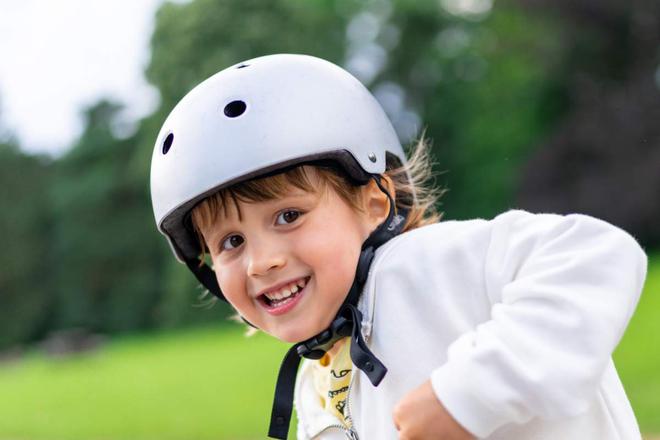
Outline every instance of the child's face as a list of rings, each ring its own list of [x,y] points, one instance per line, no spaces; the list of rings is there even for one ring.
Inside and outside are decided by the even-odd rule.
[[[309,193],[293,187],[284,198],[275,200],[247,203],[239,201],[241,219],[232,203],[228,203],[227,212],[215,223],[201,230],[209,248],[218,282],[225,297],[242,316],[255,326],[279,339],[292,343],[308,339],[328,327],[346,296],[353,281],[361,246],[369,234],[387,216],[387,201],[379,209],[378,200],[365,204],[368,210],[364,213],[355,211],[330,187],[323,193]],[[271,299],[298,288],[288,300],[273,301],[262,294],[269,291]],[[370,193],[377,198],[379,191]]]

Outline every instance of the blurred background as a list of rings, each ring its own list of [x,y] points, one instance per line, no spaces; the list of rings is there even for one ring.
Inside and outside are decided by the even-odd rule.
[[[158,129],[177,101],[201,80],[241,60],[272,53],[293,52],[319,56],[345,67],[370,88],[391,118],[403,143],[409,143],[424,131],[433,142],[438,185],[448,189],[440,207],[446,219],[489,218],[513,207],[537,212],[584,213],[607,220],[634,235],[649,254],[649,277],[640,305],[614,357],[645,436],[660,435],[660,251],[660,2],[656,0],[293,0],[93,1],[0,0],[0,235],[4,249],[0,263],[0,440],[45,439],[265,439],[276,374],[287,347],[262,335],[244,339],[243,328],[227,319],[231,311],[221,304],[208,307],[191,275],[176,261],[154,225],[149,194],[150,158]]]

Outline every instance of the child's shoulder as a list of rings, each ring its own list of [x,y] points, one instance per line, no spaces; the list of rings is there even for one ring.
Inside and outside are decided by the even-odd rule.
[[[513,241],[529,240],[534,241],[560,234],[578,224],[580,230],[612,232],[619,229],[601,220],[582,214],[563,215],[547,213],[532,213],[518,209],[512,209],[499,214],[490,219],[479,218],[467,220],[454,220],[442,221],[405,232],[386,243],[376,254],[382,255],[382,259],[395,259],[425,258],[441,254],[445,256],[471,253],[475,256],[486,251],[491,244],[501,245]]]
[[[403,242],[408,241],[422,243],[427,239],[432,239],[439,236],[448,240],[464,239],[468,235],[479,234],[487,230],[490,234],[507,235],[511,233],[540,233],[568,228],[576,224],[584,225],[591,229],[626,232],[615,226],[605,221],[588,215],[576,213],[564,215],[553,213],[533,213],[520,209],[512,209],[501,213],[490,219],[479,218],[467,220],[458,220],[442,221],[406,232],[395,239]]]
[[[436,239],[440,238],[445,242],[454,242],[463,240],[472,235],[480,235],[484,233],[489,233],[493,226],[503,223],[510,223],[535,217],[537,215],[521,210],[509,210],[498,215],[490,219],[480,218],[461,220],[443,220],[436,223],[430,224],[413,229],[398,236],[389,242],[386,246],[393,246],[402,247],[408,245],[417,246],[426,244],[431,245],[437,244]]]
[[[488,242],[492,220],[480,219],[472,219],[468,220],[446,220],[413,229],[399,235],[377,250],[377,260],[383,260],[396,261],[401,259],[410,261],[411,259],[424,258],[430,254],[446,253],[459,248],[473,248]]]

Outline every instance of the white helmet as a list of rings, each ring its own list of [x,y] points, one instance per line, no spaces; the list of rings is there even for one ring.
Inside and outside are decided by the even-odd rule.
[[[196,238],[186,223],[189,212],[201,200],[222,188],[290,165],[322,159],[332,159],[340,163],[346,172],[359,181],[366,182],[370,174],[382,174],[386,168],[386,156],[393,155],[401,165],[406,163],[405,155],[394,129],[378,102],[358,80],[341,68],[327,61],[312,56],[291,54],[277,54],[252,59],[227,68],[205,80],[183,97],[164,122],[154,147],[151,170],[151,191],[154,213],[158,228],[168,239],[177,259],[188,262],[198,257],[200,249]]]

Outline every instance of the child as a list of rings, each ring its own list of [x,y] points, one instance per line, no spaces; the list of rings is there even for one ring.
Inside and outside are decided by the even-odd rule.
[[[646,256],[634,239],[618,228],[585,215],[534,214],[510,210],[490,220],[440,221],[433,208],[437,194],[422,186],[428,172],[422,142],[408,163],[389,120],[366,88],[340,67],[311,56],[283,54],[256,58],[225,69],[198,85],[172,110],[158,137],[152,160],[151,186],[156,222],[175,253],[211,292],[230,303],[247,323],[279,339],[295,344],[285,357],[278,379],[269,436],[286,439],[294,399],[300,439],[554,439],[626,439],[641,438],[635,419],[610,357],[634,310],[645,278]],[[301,355],[306,358],[296,376]]]

